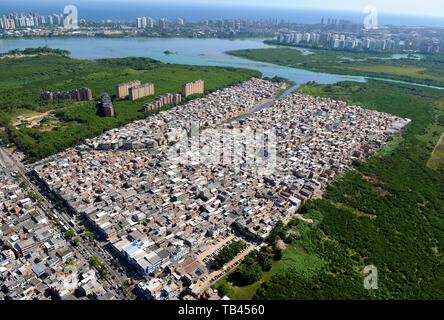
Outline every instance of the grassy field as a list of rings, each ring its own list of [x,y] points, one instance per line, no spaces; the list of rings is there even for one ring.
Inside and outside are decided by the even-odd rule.
[[[260,61],[318,72],[324,72],[345,75],[353,75],[385,78],[395,80],[399,80],[424,84],[444,87],[444,55],[423,56],[421,60],[407,58],[397,59],[390,59],[391,53],[378,53],[358,52],[315,49],[307,49],[313,53],[305,56],[298,50],[291,48],[280,47],[278,48],[256,49],[237,50],[227,52],[227,54],[256,61]]]
[[[15,142],[18,147],[26,152],[29,159],[34,160],[50,155],[81,142],[86,138],[94,137],[108,130],[147,116],[153,112],[144,113],[140,111],[143,104],[154,100],[157,95],[168,93],[179,93],[183,83],[201,79],[205,81],[205,94],[246,80],[254,76],[259,78],[261,73],[253,70],[225,67],[195,66],[166,64],[147,58],[106,59],[94,61],[80,60],[61,56],[36,56],[17,59],[5,59],[0,61],[0,123],[0,127],[5,127],[8,132],[8,137],[3,133],[0,138]],[[102,92],[108,92],[114,97],[115,84],[139,79],[142,83],[153,82],[155,86],[155,95],[132,101],[125,99],[114,99],[115,117],[101,117],[98,111],[97,101]],[[86,87],[91,89],[95,100],[87,102],[59,101],[60,102],[40,101],[40,92],[44,90],[57,91],[64,91],[81,88]],[[48,112],[53,115],[53,119],[45,119],[46,123],[39,127],[28,128],[26,124],[17,129],[12,124],[18,116]]]
[[[444,162],[444,134],[443,134],[437,144],[428,163],[428,166],[434,169],[437,169],[443,166]]]
[[[428,139],[430,147],[432,145],[435,138],[439,136],[442,131],[442,127],[444,126],[444,102],[440,101],[434,104],[434,111],[436,115],[437,120],[430,125],[430,129],[428,132],[428,136],[424,139]],[[444,135],[442,133],[440,138],[434,147],[433,151],[427,164],[431,168],[439,171],[444,172]]]
[[[444,239],[444,170],[432,169],[428,164],[433,151],[444,130],[441,116],[444,111],[444,98],[439,90],[430,89],[379,81],[364,83],[343,82],[335,85],[308,85],[300,90],[306,94],[346,100],[350,104],[385,112],[412,119],[412,123],[395,136],[389,144],[366,161],[357,163],[353,170],[338,178],[329,186],[321,199],[310,201],[299,211],[313,220],[313,225],[302,222],[287,231],[284,239],[288,246],[281,261],[274,263],[270,273],[264,273],[263,279],[249,286],[234,288],[228,284],[228,295],[234,299],[248,298],[277,300],[284,299],[443,299],[444,271],[443,259]],[[363,271],[368,264],[378,267],[378,290],[366,290],[363,285],[365,275]]]

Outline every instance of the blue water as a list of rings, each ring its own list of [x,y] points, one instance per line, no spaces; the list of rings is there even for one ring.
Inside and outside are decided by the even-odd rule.
[[[259,39],[239,39],[235,40],[221,39],[147,38],[127,38],[115,39],[85,38],[69,38],[61,39],[6,40],[0,40],[0,54],[15,49],[34,48],[44,46],[69,50],[73,58],[89,59],[110,58],[120,58],[134,56],[152,58],[167,63],[196,65],[225,66],[249,68],[260,71],[264,76],[271,77],[278,76],[286,78],[295,82],[297,86],[312,81],[322,84],[330,84],[342,81],[351,81],[364,82],[368,79],[373,79],[410,84],[407,82],[376,78],[353,76],[345,76],[313,72],[305,70],[275,65],[267,63],[252,61],[226,55],[225,51],[240,49],[269,48]],[[444,88],[419,84],[414,85],[444,90]],[[176,53],[167,55],[162,52],[166,50]]]
[[[0,4],[0,14],[12,12],[35,12],[45,15],[63,12],[64,5],[75,4],[79,11],[79,18],[94,21],[110,19],[114,21],[135,21],[136,17],[145,16],[156,18],[164,17],[171,21],[181,16],[192,22],[208,19],[226,19],[241,18],[253,20],[266,19],[284,19],[291,22],[312,24],[313,23],[320,23],[322,16],[326,19],[331,18],[350,20],[356,23],[363,23],[365,15],[363,12],[345,11],[335,11],[293,8],[247,7],[237,6],[233,8],[209,3],[200,5],[185,3],[165,4],[149,2],[137,2],[129,0],[116,2],[100,0],[91,1],[79,0],[49,1],[11,0],[7,1],[3,0]],[[379,25],[436,26],[444,26],[444,18],[437,17],[399,15],[379,13]],[[437,14],[444,15],[443,11]]]
[[[244,67],[261,71],[264,76],[273,77],[277,75],[292,80],[298,85],[313,81],[324,84],[347,80],[352,80],[362,82],[366,80],[362,77],[343,76],[318,73],[266,63],[250,61],[226,55],[224,51],[240,49],[265,48],[270,46],[264,45],[261,39],[230,40],[222,39],[191,39],[175,38],[171,39],[149,38],[100,39],[93,38],[89,39],[85,38],[80,39],[69,38],[65,39],[44,39],[22,40],[0,40],[0,52],[6,52],[17,48],[21,49],[46,45],[51,48],[57,48],[69,50],[73,58],[91,59],[106,58],[119,58],[131,56],[148,57],[167,63],[220,66]],[[166,50],[177,53],[166,55],[162,52]]]

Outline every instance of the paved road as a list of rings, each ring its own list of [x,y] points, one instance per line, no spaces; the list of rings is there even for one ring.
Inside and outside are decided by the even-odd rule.
[[[214,252],[219,248],[220,248],[226,244],[229,241],[235,238],[235,236],[234,235],[230,235],[222,240],[221,242],[217,242],[209,247],[209,248],[195,258],[201,263],[205,264],[206,263],[202,260],[206,257]]]
[[[51,205],[46,198],[40,191],[38,187],[34,185],[32,180],[28,178],[26,173],[30,172],[27,167],[22,164],[19,160],[15,158],[13,154],[3,147],[0,147],[0,163],[5,167],[4,170],[9,173],[16,171],[21,175],[28,185],[41,199],[41,205],[47,214],[50,213],[55,214],[60,218],[58,220],[64,223],[66,227],[68,227],[70,218],[67,214],[61,211],[54,212]],[[98,257],[102,262],[106,264],[111,275],[114,279],[111,278],[105,279],[111,287],[111,291],[117,298],[124,299],[129,299],[128,294],[123,290],[117,289],[125,279],[117,272],[113,268],[108,262],[106,258],[113,258],[112,256],[100,247],[95,247],[80,240],[78,247],[72,246],[72,248],[78,253],[77,256],[89,261],[89,257],[94,255]],[[77,233],[80,231],[79,225],[75,224],[74,229]]]
[[[256,248],[256,246],[251,244],[252,243],[247,243],[248,247],[240,254],[237,256],[232,260],[223,266],[226,268],[219,270],[213,271],[204,282],[201,283],[201,287],[205,289],[202,291],[204,291],[209,288],[212,284],[216,282],[222,278],[222,275],[219,279],[213,280],[213,278],[224,273],[224,275],[233,271],[234,269],[227,270],[232,266],[235,266],[240,260],[244,258],[252,251]]]

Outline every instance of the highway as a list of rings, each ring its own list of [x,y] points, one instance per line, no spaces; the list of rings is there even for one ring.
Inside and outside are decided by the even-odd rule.
[[[0,163],[5,167],[4,170],[10,174],[15,172],[19,173],[28,185],[30,189],[36,193],[41,200],[41,207],[50,218],[50,212],[53,217],[57,219],[59,223],[62,222],[66,227],[70,226],[69,222],[71,218],[68,214],[60,210],[56,210],[54,206],[50,204],[47,198],[43,195],[38,186],[34,185],[33,181],[28,176],[32,169],[22,164],[19,159],[16,159],[14,155],[6,149],[0,146]],[[107,266],[110,276],[106,280],[109,285],[109,290],[119,299],[130,299],[129,295],[121,288],[121,284],[126,280],[117,272],[113,268],[109,262],[115,259],[99,245],[96,247],[82,240],[79,242],[77,247],[73,245],[71,246],[77,254],[77,256],[82,258],[89,262],[89,258],[95,255]],[[74,223],[74,230],[78,235],[81,231],[77,223]],[[63,233],[66,230],[62,229]]]

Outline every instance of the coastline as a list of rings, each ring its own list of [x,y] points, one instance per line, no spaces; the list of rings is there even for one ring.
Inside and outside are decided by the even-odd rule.
[[[315,73],[335,75],[345,77],[362,77],[367,80],[387,81],[397,83],[402,83],[414,86],[418,86],[441,90],[444,90],[444,82],[434,81],[429,82],[425,80],[421,82],[417,82],[422,79],[411,79],[403,75],[392,75],[384,73],[379,74],[368,71],[344,69],[345,74],[334,68],[320,69],[314,69],[309,67],[305,67],[303,63],[296,65],[298,66],[274,63],[233,54],[234,50],[222,52],[229,56],[258,63],[268,63],[283,67],[290,68],[297,70],[303,70]],[[277,47],[275,48],[268,48],[271,49],[286,49]],[[289,48],[287,49],[294,49],[297,47]],[[250,49],[253,50],[262,50],[260,49]],[[349,51],[341,51],[345,53]]]
[[[0,40],[28,40],[41,39],[45,40],[56,39],[95,39],[93,38],[102,39],[149,39],[153,38],[168,39],[178,38],[183,39],[199,39],[203,40],[207,39],[230,40],[258,39],[264,39],[264,41],[269,40],[272,36],[264,36],[260,35],[256,36],[249,35],[243,36],[231,36],[227,37],[223,36],[214,36],[194,37],[182,35],[173,35],[169,36],[161,35],[144,36],[136,35],[127,35],[121,34],[112,36],[103,34],[92,35],[88,35],[63,35],[41,36],[0,36]]]

